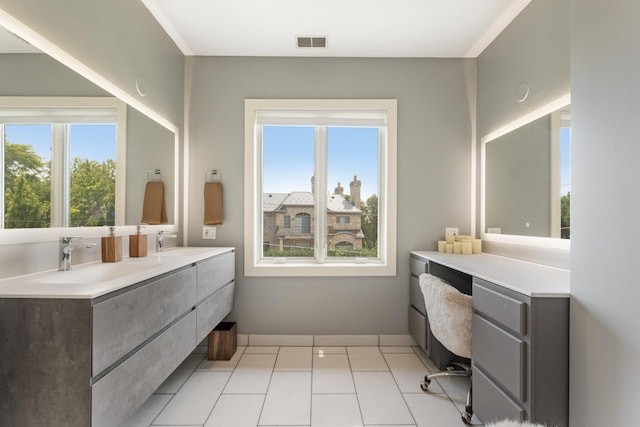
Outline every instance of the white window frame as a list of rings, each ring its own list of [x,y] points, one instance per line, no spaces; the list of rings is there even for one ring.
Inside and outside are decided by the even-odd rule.
[[[0,125],[17,124],[52,124],[51,179],[52,183],[51,200],[51,223],[49,228],[35,228],[37,233],[54,228],[68,227],[70,190],[69,175],[70,174],[68,133],[70,124],[93,123],[114,123],[116,127],[116,177],[115,224],[120,225],[124,223],[125,202],[126,162],[126,103],[112,97],[0,97]],[[0,171],[0,212],[4,212],[4,167]],[[0,230],[5,230],[4,215],[0,215]],[[4,165],[4,146],[0,152],[0,164]],[[31,229],[15,229],[24,232]],[[5,136],[0,132],[1,141]],[[1,131],[5,126],[0,126]]]
[[[290,99],[245,99],[245,165],[244,276],[396,276],[397,196],[397,99],[340,100]],[[258,116],[266,112],[276,118],[280,113],[285,120],[289,120],[293,114],[301,121],[320,112],[325,116],[334,113],[342,120],[344,126],[363,125],[362,113],[383,116],[386,124],[385,136],[379,145],[378,222],[378,258],[339,259],[322,257],[298,259],[277,258],[273,259],[261,259],[262,249],[262,171],[261,126],[257,125]],[[322,173],[326,165],[318,164],[324,158],[316,154],[315,165],[316,206],[326,206],[326,178]],[[326,222],[316,219],[314,223],[315,249],[324,252],[326,245]],[[280,124],[297,124],[295,119]]]

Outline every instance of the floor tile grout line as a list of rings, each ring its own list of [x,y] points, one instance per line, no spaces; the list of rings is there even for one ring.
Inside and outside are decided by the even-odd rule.
[[[202,426],[206,425],[214,410],[216,406],[220,400],[223,395],[223,392],[227,385],[228,385],[232,375],[233,375],[233,370],[229,375],[224,385],[221,389],[220,393],[217,398],[210,410],[208,415],[205,420],[205,421]],[[227,372],[229,371],[225,371],[223,372]]]
[[[365,425],[364,418],[362,411],[362,407],[359,394],[357,393],[356,380],[355,382],[354,372],[352,368],[351,359],[349,356],[348,347],[349,346],[345,346],[345,349],[350,372],[355,394],[358,407],[358,411],[360,415],[360,419],[362,423],[363,427]]]
[[[275,370],[275,365],[276,367],[278,357],[280,352],[281,346],[278,346],[278,350],[276,354],[276,358],[272,367],[271,372],[267,386],[264,396],[263,402],[258,417],[256,424],[257,427],[260,426],[260,420],[263,413],[266,402],[266,399],[269,391]]]
[[[409,413],[413,420],[415,425],[417,425],[417,421],[405,397],[392,370],[384,354],[382,354],[383,359],[394,382]]]
[[[170,398],[154,418],[149,425],[151,427],[160,415],[166,408],[170,403],[191,377],[195,371],[195,366],[194,369],[187,376],[185,380],[178,388],[175,393],[166,393],[168,394],[172,394],[171,398]],[[190,353],[181,363],[184,363],[189,356],[194,353]],[[204,356],[202,356],[200,363],[203,359],[204,361]]]

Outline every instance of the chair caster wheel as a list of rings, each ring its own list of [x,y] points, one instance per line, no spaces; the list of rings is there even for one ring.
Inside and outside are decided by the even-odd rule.
[[[431,380],[427,378],[425,378],[425,380],[421,382],[420,381],[420,386],[423,391],[427,391],[430,384]]]
[[[467,412],[463,412],[462,414],[461,412],[461,418],[464,424],[469,425],[471,425],[472,414],[471,414]]]

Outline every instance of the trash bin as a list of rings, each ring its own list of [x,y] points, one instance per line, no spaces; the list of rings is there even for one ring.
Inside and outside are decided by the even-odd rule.
[[[220,322],[208,336],[208,360],[230,360],[236,352],[237,346],[237,327],[236,322]]]

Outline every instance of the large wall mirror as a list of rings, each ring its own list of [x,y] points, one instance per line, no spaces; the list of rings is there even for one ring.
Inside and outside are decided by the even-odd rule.
[[[42,236],[78,235],[76,227],[82,227],[82,235],[99,235],[105,232],[99,226],[133,226],[141,223],[145,189],[148,181],[163,181],[166,218],[158,227],[177,231],[177,138],[175,129],[152,119],[147,115],[117,99],[111,94],[3,27],[0,27],[0,138],[4,141],[0,159],[3,167],[0,176],[1,201],[0,240],[3,244],[44,240]]]
[[[530,243],[544,246],[569,247],[570,231],[570,193],[571,189],[570,172],[570,150],[571,140],[570,123],[571,113],[568,95],[539,109],[525,117],[486,136],[481,140],[483,161],[482,234],[484,239],[509,242]]]

